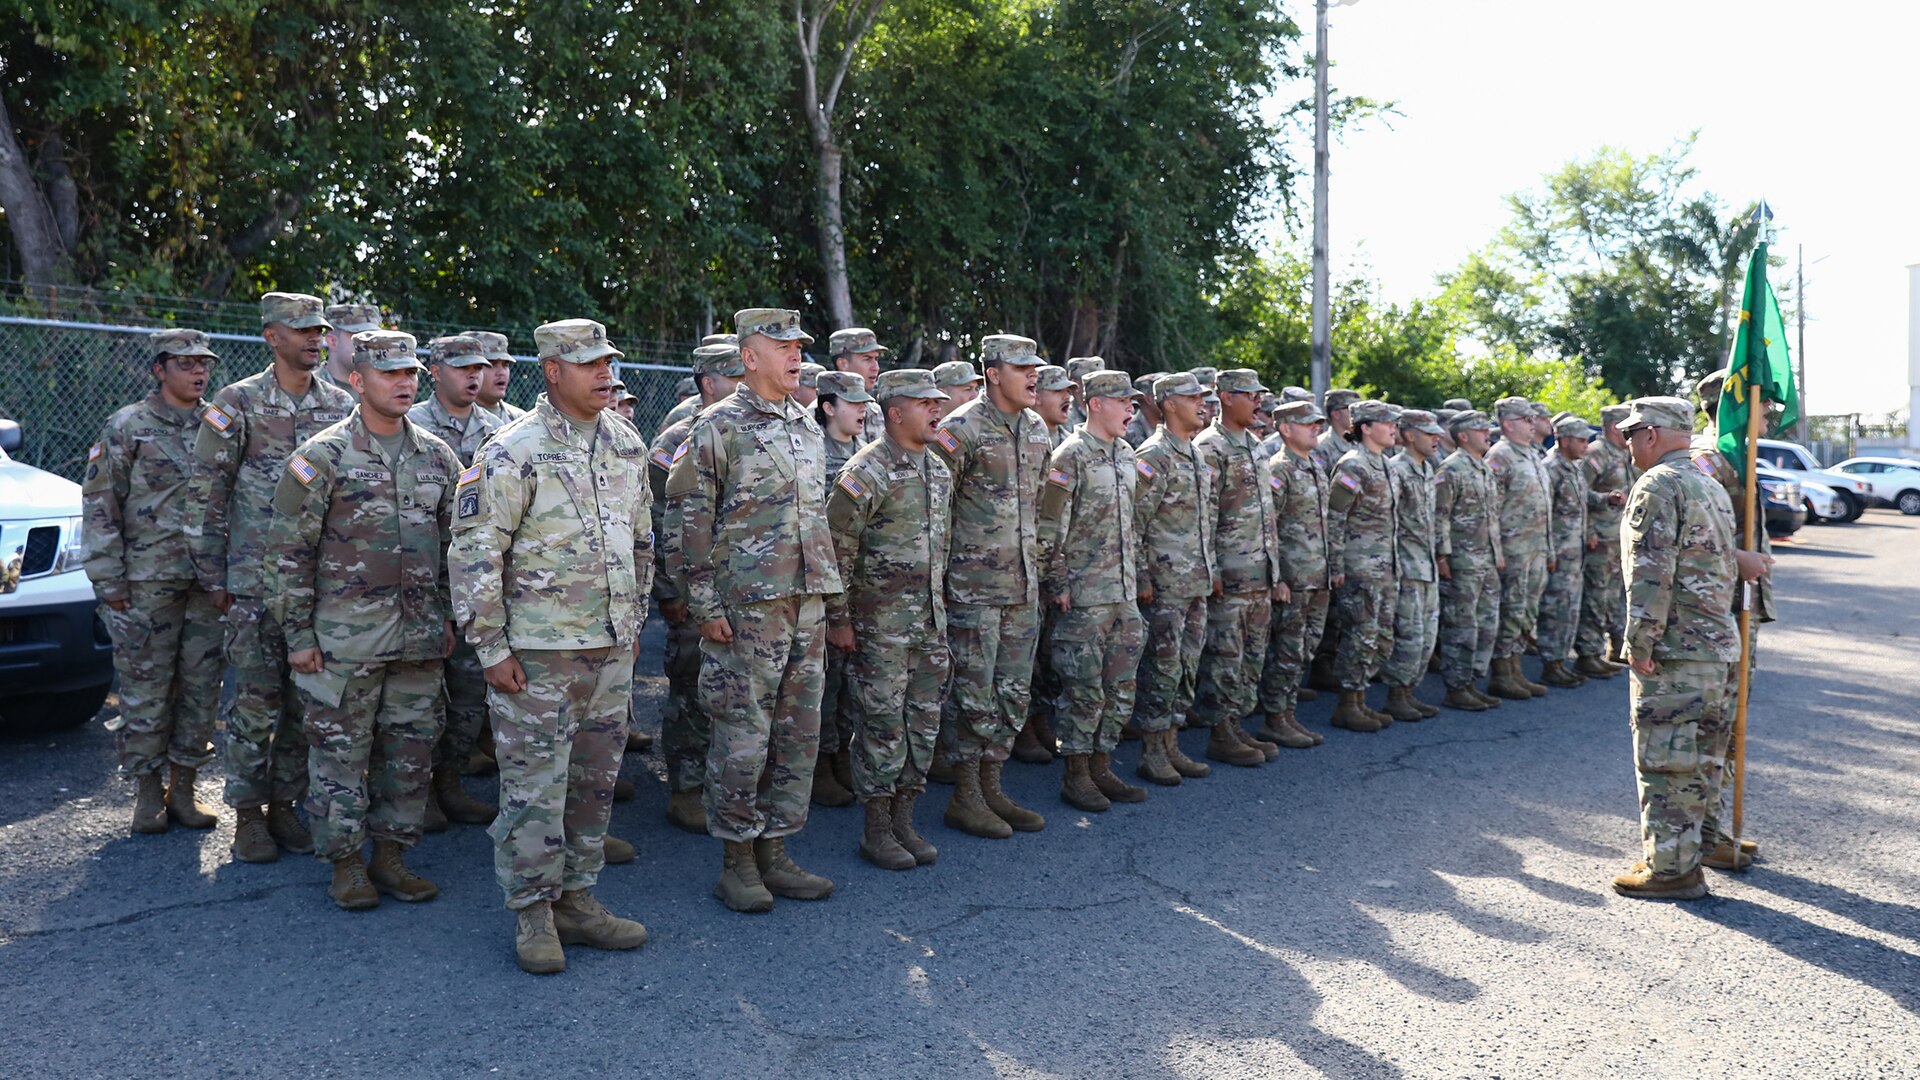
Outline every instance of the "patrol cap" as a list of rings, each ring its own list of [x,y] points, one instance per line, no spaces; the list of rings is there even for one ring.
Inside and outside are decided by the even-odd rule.
[[[675,393],[679,398],[684,399],[699,393],[694,377],[684,377],[675,384]]]
[[[435,338],[428,343],[429,363],[455,367],[487,366],[489,362],[480,342],[467,335],[454,335]]]
[[[695,375],[719,375],[739,378],[745,375],[744,363],[737,345],[725,343],[698,346],[693,352],[692,365]]]
[[[615,382],[613,389],[613,399],[616,404],[622,401],[633,400],[635,397],[623,382]]]
[[[734,316],[735,332],[740,340],[756,334],[762,335],[778,341],[799,341],[806,345],[816,340],[800,328],[799,313],[793,310],[768,308],[751,308],[737,311]]]
[[[731,344],[738,345],[738,335],[730,333],[715,333],[704,336],[699,345]]]
[[[1258,373],[1252,369],[1236,368],[1218,372],[1216,379],[1215,388],[1217,392],[1261,393],[1265,390],[1259,380]]]
[[[879,344],[874,331],[861,327],[839,329],[830,334],[828,351],[830,356],[876,352],[891,352],[888,348]]]
[[[1064,368],[1054,365],[1046,365],[1039,368],[1037,390],[1053,392],[1065,391],[1071,388],[1072,382]]]
[[[1431,411],[1433,411],[1440,424],[1444,427],[1448,426],[1454,417],[1457,416],[1460,410],[1444,407],[1442,407]]]
[[[417,355],[417,341],[412,335],[401,331],[377,330],[357,333],[353,337],[354,349],[353,360],[356,365],[366,365],[380,371],[425,370]]]
[[[192,329],[171,329],[152,332],[148,338],[148,353],[155,361],[165,356],[203,356],[212,359],[218,356],[210,347],[210,339],[206,333]]]
[[[1274,420],[1279,423],[1300,424],[1311,424],[1323,422],[1328,418],[1309,397],[1304,400],[1290,400],[1282,402],[1274,411]]]
[[[809,388],[816,387],[818,378],[827,371],[823,366],[809,362],[803,362],[801,367],[800,386]],[[741,368],[744,374],[744,367]]]
[[[982,381],[984,377],[970,362],[963,360],[953,360],[939,364],[931,370],[937,387],[944,388],[966,385]]]
[[[1543,403],[1533,402],[1530,405],[1530,415],[1535,418],[1546,419],[1550,419],[1551,413]]]
[[[1728,368],[1721,368],[1702,377],[1695,385],[1695,399],[1704,404],[1707,400],[1717,400],[1721,394],[1724,382],[1729,373]]]
[[[480,344],[484,355],[489,362],[498,361],[509,361],[513,359],[509,351],[509,342],[507,336],[495,332],[474,330],[465,332],[464,336],[472,338]]]
[[[1466,430],[1493,431],[1497,429],[1497,424],[1480,411],[1468,409],[1458,412],[1449,423],[1450,430],[1456,433]]]
[[[1162,402],[1171,396],[1204,396],[1209,392],[1190,371],[1163,375],[1156,379],[1152,385],[1152,391],[1155,399]]]
[[[1195,367],[1189,370],[1203,386],[1215,387],[1220,370],[1216,367],[1204,365]]]
[[[876,381],[876,393],[879,401],[884,402],[900,397],[946,400],[950,397],[937,386],[934,371],[917,368],[899,368],[881,373]]]
[[[1362,399],[1362,395],[1357,391],[1342,388],[1329,390],[1326,395],[1325,408],[1328,413],[1341,408],[1351,408],[1354,404]]]
[[[1006,334],[994,334],[982,338],[980,348],[983,367],[999,364],[1014,366],[1031,367],[1046,366],[1037,353],[1037,342],[1022,336]]]
[[[1575,415],[1567,415],[1554,421],[1554,431],[1557,438],[1563,439],[1568,438],[1591,439],[1598,431],[1583,418]]]
[[[1085,396],[1089,399],[1098,398],[1130,399],[1135,393],[1130,377],[1123,371],[1098,370],[1087,375],[1083,384]]]
[[[542,360],[557,359],[576,364],[590,363],[605,357],[619,358],[624,356],[608,342],[604,325],[590,319],[569,319],[544,324],[536,328],[534,335],[537,356]]]
[[[355,334],[382,328],[380,307],[373,304],[352,303],[328,306],[325,310],[325,316],[333,329]]]
[[[816,390],[821,397],[831,395],[842,401],[867,402],[875,400],[867,391],[864,377],[856,372],[831,371],[822,373],[816,380]]]
[[[1618,425],[1626,416],[1629,410],[1626,404],[1605,405],[1601,410],[1602,425]]]
[[[1282,403],[1298,401],[1313,401],[1313,395],[1310,390],[1296,385],[1289,385],[1282,388],[1278,397]]]
[[[1532,404],[1522,397],[1514,396],[1508,396],[1497,400],[1494,407],[1496,419],[1503,421],[1513,419],[1525,419],[1532,416]]]
[[[1398,406],[1372,399],[1364,399],[1354,402],[1350,407],[1350,421],[1355,424],[1370,422],[1397,422],[1401,411]]]
[[[260,303],[262,327],[278,323],[296,329],[315,327],[330,329],[330,325],[324,315],[324,303],[317,297],[306,294],[270,292],[262,296]]]
[[[1106,366],[1103,358],[1096,356],[1069,358],[1064,366],[1070,379],[1077,384],[1084,384],[1087,376],[1095,372],[1105,370]]]
[[[1444,403],[1444,408],[1460,412],[1475,411],[1471,401],[1463,397],[1449,398]]]
[[[1622,433],[1645,428],[1660,428],[1691,433],[1694,410],[1692,405],[1681,398],[1669,396],[1653,396],[1634,399],[1627,403],[1629,413],[1618,425]]]
[[[1446,435],[1445,429],[1441,427],[1435,414],[1427,410],[1413,409],[1404,409],[1398,417],[1398,425],[1403,428],[1407,428],[1436,436]]]
[[[1151,372],[1136,377],[1133,381],[1135,389],[1148,397],[1153,397],[1155,384],[1165,373]]]

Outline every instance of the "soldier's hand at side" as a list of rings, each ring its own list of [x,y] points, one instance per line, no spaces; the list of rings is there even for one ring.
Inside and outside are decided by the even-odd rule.
[[[1224,589],[1222,580],[1216,576],[1212,581],[1212,591],[1211,595],[1216,598],[1224,596]]]
[[[1608,506],[1616,508],[1624,507],[1628,497],[1626,492],[1622,491],[1609,492],[1607,499]]]
[[[1137,595],[1138,603],[1143,606],[1151,604],[1155,595],[1151,584],[1142,581],[1137,590]]]
[[[323,656],[320,649],[316,647],[291,651],[288,655],[289,667],[300,673],[315,674],[323,671]]]
[[[504,693],[518,693],[526,690],[527,682],[524,670],[517,658],[510,655],[507,659],[484,669],[484,677],[489,686]]]
[[[684,624],[689,615],[686,603],[680,600],[668,600],[660,602],[659,607],[661,613],[668,623],[676,626]]]
[[[1507,567],[1507,562],[1503,556],[1496,560],[1496,570],[1503,572]]]
[[[232,603],[232,595],[224,590],[214,590],[209,593],[209,598],[214,607],[222,614],[227,614]]]
[[[130,606],[130,600],[126,599],[115,599],[103,601],[110,609],[117,611],[126,611]]]
[[[1558,568],[1558,564],[1557,560],[1548,560],[1546,567],[1549,573],[1557,572]]]
[[[1656,667],[1654,660],[1649,657],[1642,659],[1635,659],[1632,663],[1633,670],[1642,675],[1651,675],[1655,673]]]
[[[1330,582],[1331,586],[1336,589],[1342,586],[1345,580],[1345,576],[1343,573],[1333,575]]]
[[[456,640],[454,624],[450,620],[445,622],[445,632],[443,652],[443,659],[451,656],[455,646]]]
[[[1063,592],[1053,598],[1054,606],[1060,611],[1064,613],[1071,609],[1070,594]]]
[[[1274,587],[1272,591],[1272,599],[1277,602],[1282,603],[1290,603],[1291,596],[1290,587],[1287,583],[1281,582]]]
[[[1600,540],[1596,535],[1588,538],[1586,545],[1586,549],[1590,551],[1598,550],[1600,546]]]
[[[1439,556],[1436,561],[1436,568],[1439,578],[1443,580],[1451,580],[1452,575],[1450,565],[1450,560],[1448,556]]]
[[[1746,551],[1736,551],[1735,555],[1740,581],[1770,580],[1770,570],[1774,562],[1773,557],[1756,552]]]
[[[828,626],[826,633],[826,639],[829,645],[844,652],[852,653],[856,648],[856,640],[854,632],[850,625],[842,626]]]
[[[734,635],[728,620],[724,616],[701,623],[699,629],[702,637],[717,644],[729,644],[733,641]]]

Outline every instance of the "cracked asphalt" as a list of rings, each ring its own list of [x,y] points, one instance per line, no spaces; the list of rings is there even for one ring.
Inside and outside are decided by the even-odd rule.
[[[799,860],[839,881],[832,900],[741,917],[709,897],[719,846],[667,826],[658,756],[628,760],[640,797],[615,809],[615,831],[639,846],[638,862],[606,871],[597,894],[615,911],[645,920],[653,941],[635,954],[569,949],[569,971],[542,979],[517,970],[483,831],[469,827],[425,840],[415,863],[444,890],[436,902],[346,914],[325,900],[325,868],[305,857],[257,867],[228,861],[230,830],[129,837],[130,788],[112,776],[111,740],[102,729],[0,737],[0,1073],[12,1077],[128,1075],[301,1076],[1263,1077],[1912,1076],[1920,1069],[1920,843],[1919,520],[1872,510],[1857,525],[1809,528],[1780,551],[1781,622],[1764,628],[1755,694],[1748,834],[1764,844],[1764,862],[1742,876],[1712,875],[1713,899],[1692,905],[1624,901],[1605,887],[1638,850],[1622,677],[1479,715],[1454,713],[1369,736],[1331,730],[1327,744],[1255,770],[1230,769],[1101,815],[1081,815],[1057,801],[1058,767],[1009,766],[1008,787],[1050,817],[1045,832],[998,843],[965,838],[937,824],[944,788],[921,809],[921,826],[942,851],[936,867],[898,874],[856,859],[857,809],[819,810],[794,847]],[[656,724],[662,679],[639,687],[641,724]],[[1322,732],[1332,704],[1323,697],[1304,718]]]

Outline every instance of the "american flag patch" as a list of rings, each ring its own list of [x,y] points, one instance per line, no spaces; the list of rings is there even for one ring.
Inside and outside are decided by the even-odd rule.
[[[1361,483],[1351,475],[1342,473],[1335,479],[1342,485],[1351,491],[1358,492],[1361,488]]]
[[[1206,478],[1210,483],[1214,478],[1217,472],[1211,464],[1203,465]]]
[[[1063,470],[1055,469],[1049,471],[1047,478],[1049,482],[1064,488],[1070,488],[1072,484],[1071,477]]]
[[[232,425],[232,417],[216,405],[209,404],[203,415],[203,421],[215,430],[224,433]]]
[[[1136,460],[1136,469],[1143,477],[1152,478],[1157,474],[1150,463],[1144,460]]]
[[[1280,490],[1284,487],[1284,482],[1279,475],[1275,475],[1270,478],[1270,486],[1275,490]]]
[[[484,465],[480,462],[476,462],[461,473],[458,479],[458,485],[465,485],[480,480],[484,473]]]
[[[317,470],[311,462],[302,455],[295,455],[289,462],[289,471],[304,484],[309,484],[317,477]]]
[[[663,447],[654,451],[651,456],[651,460],[656,464],[664,468],[668,468],[673,464],[674,456]]]
[[[103,446],[100,442],[95,442],[90,448],[87,456],[89,463],[100,457],[103,452]]]
[[[1447,475],[1443,472],[1436,472],[1433,477],[1432,482],[1435,485],[1447,483]]]
[[[838,486],[852,496],[856,498],[864,498],[867,494],[867,490],[855,474],[850,471],[842,474],[838,481]]]
[[[944,429],[936,430],[935,438],[938,443],[950,453],[956,453],[960,450],[958,443],[951,433]]]
[[[677,462],[687,453],[690,446],[690,439],[683,440],[675,450],[671,458],[672,462]]]
[[[1715,475],[1716,469],[1712,457],[1705,453],[1692,459],[1695,466],[1704,474],[1711,476]]]

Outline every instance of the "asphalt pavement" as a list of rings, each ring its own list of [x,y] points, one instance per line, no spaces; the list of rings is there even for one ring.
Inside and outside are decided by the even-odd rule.
[[[1638,856],[1624,676],[1482,714],[1455,713],[1365,736],[1327,728],[1328,696],[1302,713],[1329,741],[1255,770],[1216,765],[1214,776],[1099,815],[1080,814],[1057,800],[1059,767],[1008,766],[1008,788],[1049,817],[1046,831],[999,842],[967,838],[938,824],[946,788],[924,800],[919,825],[942,850],[937,866],[893,874],[857,859],[858,809],[817,810],[793,851],[840,886],[825,903],[782,902],[768,916],[733,915],[710,896],[720,845],[667,826],[658,754],[627,761],[641,795],[615,809],[614,830],[640,848],[637,863],[606,870],[597,893],[613,911],[645,920],[653,940],[634,954],[571,948],[565,974],[538,978],[518,971],[484,832],[468,826],[424,841],[413,862],[443,888],[438,901],[347,914],[325,899],[326,867],[306,856],[261,866],[230,862],[231,812],[215,832],[128,836],[131,787],[114,777],[111,737],[99,727],[0,740],[0,1076],[123,1076],[1264,1077],[1913,1076],[1920,1072],[1920,618],[1920,521],[1881,509],[1848,526],[1810,527],[1779,550],[1780,622],[1763,629],[1752,726],[1748,835],[1763,843],[1763,861],[1744,875],[1711,874],[1712,899],[1688,905],[1617,898],[1606,883]],[[642,727],[655,726],[664,681],[653,676],[637,690]],[[659,627],[649,628],[646,670],[658,671]],[[1128,743],[1117,762],[1129,776],[1139,748]],[[217,801],[217,775],[207,775],[201,800]]]

